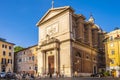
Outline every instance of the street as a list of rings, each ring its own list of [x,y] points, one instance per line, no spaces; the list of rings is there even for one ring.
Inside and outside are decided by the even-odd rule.
[[[34,79],[36,78],[24,79],[0,79],[1,80],[120,80],[120,78],[104,77],[101,78],[97,77],[68,77],[66,78],[38,78]]]
[[[79,77],[77,78],[46,78],[36,79],[39,80],[120,80],[120,78],[104,78],[106,77],[102,78],[94,77],[96,78],[88,77]]]

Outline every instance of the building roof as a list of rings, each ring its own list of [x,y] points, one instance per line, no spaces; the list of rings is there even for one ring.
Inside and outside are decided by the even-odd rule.
[[[14,45],[16,44],[6,41],[6,39],[0,38],[0,41],[3,42]]]
[[[44,16],[40,19],[36,25],[38,26],[42,23],[48,20],[61,13],[68,9],[72,10],[74,13],[74,10],[69,6],[63,6],[65,7],[52,8],[47,11]]]
[[[117,30],[114,30],[108,33],[108,35],[112,33],[118,34],[119,32],[120,34],[120,29],[115,29]]]
[[[30,46],[21,50],[15,53],[18,53],[22,51],[26,50],[33,47],[38,46],[38,44],[32,46]]]

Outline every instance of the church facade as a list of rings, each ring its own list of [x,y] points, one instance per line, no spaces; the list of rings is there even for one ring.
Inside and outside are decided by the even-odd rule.
[[[98,40],[99,34],[101,31],[101,29],[95,24],[94,23],[94,18],[91,16],[89,20],[87,21],[85,17],[81,14],[75,14],[73,9],[69,6],[64,6],[66,7],[53,8],[49,9],[47,13],[42,17],[40,21],[38,21],[37,25],[39,30],[39,34],[38,51],[38,72],[40,75],[47,74],[52,74],[57,73],[63,75],[67,77],[70,77],[75,75],[75,73],[80,76],[84,76],[90,75],[93,73],[97,73],[98,69],[98,50],[99,44]]]

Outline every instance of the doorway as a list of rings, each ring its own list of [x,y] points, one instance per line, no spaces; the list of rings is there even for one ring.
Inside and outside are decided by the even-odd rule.
[[[93,68],[93,73],[96,74],[97,72],[97,67],[95,65]]]
[[[48,56],[48,70],[50,74],[53,74],[54,72],[54,56]]]
[[[2,72],[6,72],[6,70],[5,65],[2,65]]]

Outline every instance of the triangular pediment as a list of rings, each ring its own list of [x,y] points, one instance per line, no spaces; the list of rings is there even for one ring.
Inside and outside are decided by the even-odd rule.
[[[55,16],[59,14],[69,8],[71,7],[67,6],[64,6],[66,7],[53,8],[48,10],[47,12],[41,19],[37,24],[37,26],[42,23]]]
[[[65,10],[51,10],[42,21],[45,21],[49,19],[50,18],[51,18],[56,15]]]

